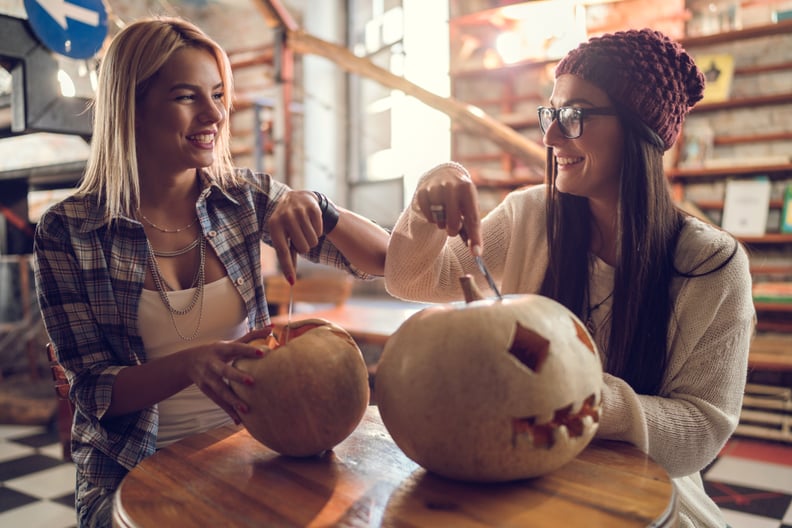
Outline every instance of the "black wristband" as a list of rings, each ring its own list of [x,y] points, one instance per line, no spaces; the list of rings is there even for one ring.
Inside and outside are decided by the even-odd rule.
[[[339,220],[339,212],[333,203],[321,192],[313,191],[317,198],[322,217],[323,227],[323,235],[329,234],[336,226]]]

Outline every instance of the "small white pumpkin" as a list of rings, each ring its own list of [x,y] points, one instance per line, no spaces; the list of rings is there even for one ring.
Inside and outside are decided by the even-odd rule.
[[[432,306],[412,316],[389,338],[378,365],[374,392],[385,427],[406,455],[429,471],[454,479],[484,482],[505,481],[537,476],[557,469],[578,455],[593,438],[600,416],[602,369],[597,347],[579,319],[560,303],[539,295],[508,296],[502,300],[471,300],[481,295],[471,291],[469,277],[464,283],[468,304]]]

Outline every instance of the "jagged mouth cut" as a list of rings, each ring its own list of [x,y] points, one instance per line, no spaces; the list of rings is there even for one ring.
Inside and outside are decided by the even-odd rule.
[[[561,429],[566,428],[568,438],[575,438],[583,436],[588,429],[599,421],[600,411],[596,396],[594,393],[586,398],[578,412],[572,413],[573,405],[571,404],[555,411],[551,420],[544,423],[537,423],[537,416],[513,418],[511,423],[513,448],[526,442],[534,448],[541,448],[550,449],[554,447],[561,433]]]
[[[512,435],[512,443],[514,447],[527,441],[534,448],[551,449],[562,435],[562,428],[566,429],[568,438],[575,438],[583,436],[586,430],[598,422],[600,415],[600,408],[596,394],[591,394],[585,399],[577,412],[573,412],[574,403],[554,411],[552,419],[538,424],[538,417],[534,416],[513,418],[511,423]],[[509,353],[527,368],[536,373],[541,371],[549,356],[550,341],[536,332],[517,323]],[[578,338],[592,353],[596,354],[596,347],[581,326],[573,319]]]

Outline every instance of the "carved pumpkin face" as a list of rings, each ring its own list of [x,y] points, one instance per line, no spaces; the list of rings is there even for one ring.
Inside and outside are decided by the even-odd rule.
[[[309,319],[292,323],[289,327],[288,341],[279,346],[276,341],[254,340],[251,344],[272,349],[261,359],[237,359],[235,367],[251,374],[255,382],[251,387],[231,381],[231,387],[248,406],[251,411],[239,414],[249,433],[261,443],[281,454],[300,457],[316,455],[335,446],[350,435],[363,417],[369,401],[368,371],[361,352],[352,337],[343,328],[322,319]]]
[[[375,392],[383,422],[398,446],[412,459],[430,471],[451,478],[473,481],[503,481],[537,476],[558,468],[579,454],[591,440],[598,425],[602,385],[602,368],[596,346],[578,318],[557,301],[537,295],[508,296],[502,301],[479,300],[462,305],[445,305],[427,308],[408,319],[388,341],[377,368]]]

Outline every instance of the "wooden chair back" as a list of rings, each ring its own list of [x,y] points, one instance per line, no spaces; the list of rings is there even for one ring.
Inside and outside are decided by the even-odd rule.
[[[47,343],[46,350],[54,386],[54,390],[57,398],[57,414],[56,418],[59,438],[61,444],[64,460],[71,460],[71,427],[73,419],[74,407],[69,396],[70,385],[64,369],[57,359],[54,348],[51,343]]]
[[[296,279],[294,286],[290,286],[284,277],[280,274],[268,276],[265,280],[265,293],[269,304],[276,305],[278,314],[287,314],[290,295],[293,295],[293,303],[331,304],[337,306],[343,305],[351,294],[353,283],[352,277],[347,274],[323,273],[318,273]],[[293,287],[293,292],[289,291]]]
[[[51,343],[47,343],[46,350],[56,395],[61,400],[69,400],[69,393],[70,385],[63,368],[58,361],[55,352],[54,348]]]

